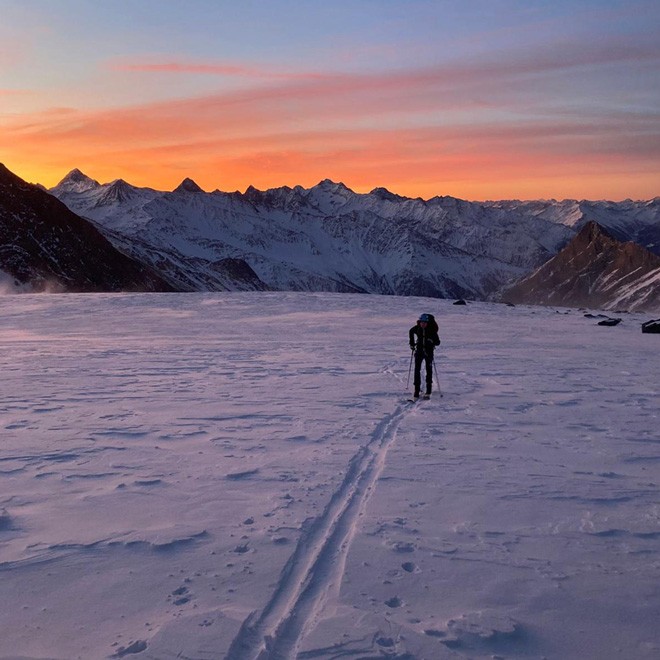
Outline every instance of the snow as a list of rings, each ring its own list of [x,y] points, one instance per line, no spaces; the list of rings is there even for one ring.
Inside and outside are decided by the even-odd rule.
[[[660,282],[660,268],[656,268],[630,284],[622,286],[619,294],[609,307],[614,310],[622,306],[629,305],[629,309],[637,309],[641,308],[652,309],[648,299],[652,299],[655,289]]]
[[[660,518],[659,357],[658,336],[641,334],[642,315],[627,314],[618,326],[604,329],[578,311],[477,303],[458,307],[444,300],[320,293],[191,293],[187,294],[7,295],[0,297],[1,396],[0,513],[0,658],[198,658],[455,658],[657,658],[660,652]],[[404,402],[409,360],[407,331],[422,310],[437,314],[442,342],[436,364],[443,395],[413,406]]]
[[[154,251],[168,253],[174,262],[193,261],[187,266],[199,275],[200,261],[214,261],[228,257],[244,258],[271,290],[335,290],[406,294],[420,291],[420,278],[426,283],[421,290],[445,297],[482,297],[541,264],[573,235],[571,230],[559,224],[524,216],[514,210],[501,211],[449,198],[431,203],[403,198],[393,201],[379,194],[361,195],[327,179],[311,189],[281,188],[261,192],[250,188],[246,194],[163,192],[127,186],[120,196],[111,183],[80,192],[61,184],[50,191],[78,214],[93,221],[117,246],[149,264]],[[204,290],[225,288],[206,278]],[[438,264],[439,257],[443,267],[425,268],[423,264]],[[169,273],[178,286],[181,274]],[[183,277],[188,282],[196,280],[194,273]]]
[[[17,283],[17,282],[13,276],[5,271],[0,269],[0,295],[22,293],[31,291],[31,286],[29,285]]]

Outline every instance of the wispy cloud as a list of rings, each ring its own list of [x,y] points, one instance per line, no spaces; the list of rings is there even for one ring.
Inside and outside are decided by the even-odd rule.
[[[161,61],[153,59],[137,61],[115,60],[106,63],[105,67],[112,71],[124,72],[128,73],[188,75],[192,74],[254,79],[281,80],[317,80],[326,78],[328,74],[311,72],[281,71],[250,65],[227,62],[206,62],[179,60],[173,60]]]
[[[478,58],[473,61],[464,60],[413,69],[391,70],[362,74],[349,74],[340,72],[280,71],[263,67],[229,62],[155,61],[127,61],[115,60],[105,65],[115,71],[180,75],[185,74],[201,74],[287,81],[310,85],[310,92],[314,93],[320,87],[334,93],[358,89],[393,88],[398,89],[406,85],[420,84],[461,86],[488,83],[495,84],[513,79],[557,72],[570,72],[576,69],[620,64],[660,63],[660,42],[654,39],[639,39],[634,43],[616,38],[596,43],[584,43],[568,40],[538,47],[532,51],[528,49],[512,49],[491,59]],[[283,92],[297,90],[282,88]]]
[[[505,177],[520,190],[522,180],[544,179],[566,186],[566,176],[585,177],[633,171],[642,174],[640,182],[650,190],[649,183],[660,162],[660,118],[652,111],[625,112],[614,90],[608,90],[612,103],[595,104],[588,98],[557,99],[554,89],[604,69],[646,67],[660,63],[660,45],[651,40],[627,44],[614,39],[606,43],[587,44],[568,41],[558,47],[505,52],[486,60],[446,62],[431,67],[359,74],[279,72],[233,63],[169,62],[114,62],[113,68],[127,72],[173,75],[199,74],[236,77],[258,81],[246,88],[196,97],[108,110],[82,111],[63,109],[15,118],[0,127],[0,142],[14,152],[37,154],[54,165],[64,162],[84,167],[88,162],[96,179],[104,177],[99,167],[111,177],[137,175],[136,183],[167,187],[178,182],[182,174],[196,177],[205,187],[245,188],[249,184],[265,187],[287,183],[312,184],[323,177],[340,178],[359,189],[386,184],[405,194],[464,194],[470,180],[476,189],[491,189]]]

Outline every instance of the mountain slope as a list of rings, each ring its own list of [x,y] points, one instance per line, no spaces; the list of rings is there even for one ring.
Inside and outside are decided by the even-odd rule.
[[[91,219],[117,246],[166,273],[169,280],[187,288],[215,289],[224,287],[213,278],[209,265],[225,258],[240,259],[251,268],[265,287],[284,290],[316,290],[452,297],[484,298],[546,261],[570,238],[574,230],[555,222],[525,216],[517,212],[449,198],[427,200],[402,198],[379,188],[368,194],[356,194],[344,185],[325,180],[311,189],[285,187],[262,192],[250,187],[245,193],[205,193],[187,179],[171,193],[137,188],[118,196],[112,191],[117,182],[74,191],[67,177],[51,191],[79,214]]]
[[[90,223],[76,215],[54,197],[36,186],[28,184],[0,164],[0,268],[11,285],[34,291],[52,290],[57,291],[165,291],[173,289],[148,268],[121,253]],[[88,189],[89,185],[82,175],[78,177],[79,190]]]
[[[549,261],[533,273],[506,290],[502,297],[507,301],[517,303],[556,305],[574,307],[586,306],[604,309],[626,309],[632,311],[649,311],[660,310],[660,257],[633,242],[622,242],[594,222],[588,222],[571,242]]]
[[[558,223],[570,228],[576,233],[591,221],[596,222],[613,236],[623,242],[632,240],[660,257],[660,197],[645,201],[625,200],[621,202],[599,201],[553,200],[488,202],[490,206],[499,208],[508,212],[517,212]]]

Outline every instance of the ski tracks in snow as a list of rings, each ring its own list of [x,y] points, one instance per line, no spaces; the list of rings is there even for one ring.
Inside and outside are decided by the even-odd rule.
[[[329,597],[338,595],[350,546],[358,524],[385,464],[387,452],[394,441],[401,421],[412,409],[402,403],[378,424],[370,439],[350,460],[345,478],[334,493],[322,514],[305,525],[295,551],[285,565],[271,598],[262,611],[255,611],[243,622],[226,655],[226,660],[291,660],[295,658],[301,642],[307,633],[313,629]]]

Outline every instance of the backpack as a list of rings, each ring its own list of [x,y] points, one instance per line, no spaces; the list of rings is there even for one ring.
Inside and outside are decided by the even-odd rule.
[[[427,328],[432,332],[438,333],[437,332],[439,331],[439,327],[437,322],[435,319],[434,315],[431,314],[427,314],[427,315],[429,319]]]

